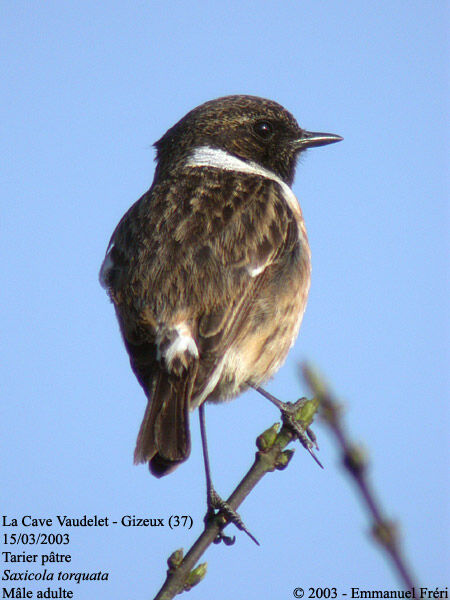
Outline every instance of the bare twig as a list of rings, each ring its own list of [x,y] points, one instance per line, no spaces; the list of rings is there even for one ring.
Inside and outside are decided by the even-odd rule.
[[[372,527],[372,534],[375,539],[387,553],[401,581],[408,590],[413,590],[414,586],[418,587],[414,580],[403,553],[398,532],[396,525],[385,516],[368,478],[368,465],[366,456],[362,449],[350,439],[345,429],[342,418],[342,408],[324,381],[321,375],[309,365],[303,365],[303,375],[313,394],[319,400],[320,408],[320,416],[329,427],[333,433],[341,450],[342,460],[344,466],[353,479],[373,520]]]
[[[210,545],[216,540],[228,523],[221,512],[205,524],[204,530],[184,557],[182,549],[175,551],[168,560],[169,567],[166,580],[154,600],[169,600],[178,594],[189,589],[198,583],[206,573],[206,562],[194,569],[196,563]],[[275,470],[283,470],[288,464],[294,451],[285,448],[297,435],[286,425],[281,426],[277,423],[257,437],[257,450],[254,463],[228,499],[227,502],[232,509],[236,510],[261,479],[268,473]],[[310,426],[318,406],[317,400],[308,400],[302,399],[296,402],[296,420],[305,430]]]

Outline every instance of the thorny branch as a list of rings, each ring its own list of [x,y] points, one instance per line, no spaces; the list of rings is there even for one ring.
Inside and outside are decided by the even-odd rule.
[[[203,578],[206,572],[206,562],[195,568],[196,563],[206,550],[220,535],[227,523],[224,516],[220,513],[205,524],[204,530],[183,558],[183,550],[177,550],[168,558],[168,568],[166,580],[154,600],[169,600],[183,591],[189,590]],[[227,500],[231,508],[236,510],[261,479],[268,473],[277,470],[282,470],[287,466],[293,454],[294,450],[284,448],[297,437],[292,429],[285,425],[280,428],[280,424],[276,423],[258,437],[256,442],[258,448],[253,465]],[[303,429],[308,428],[311,424],[318,405],[318,401],[301,399],[293,405],[296,409],[296,419]]]
[[[367,456],[358,445],[353,442],[349,437],[343,423],[341,406],[320,375],[308,365],[303,365],[302,369],[303,375],[312,392],[319,402],[320,406],[319,415],[332,431],[340,449],[343,465],[353,479],[372,518],[372,524],[371,531],[374,538],[387,553],[399,577],[406,589],[412,590],[414,586],[418,587],[414,580],[402,550],[400,537],[396,524],[386,517],[369,481]]]
[[[301,399],[291,407],[300,426],[305,431],[310,425],[320,404],[320,415],[335,436],[341,451],[343,465],[355,482],[372,519],[372,535],[386,552],[406,589],[418,588],[404,557],[396,525],[386,517],[368,479],[368,468],[366,456],[362,451],[348,436],[343,424],[340,405],[319,374],[308,365],[304,365],[302,369],[304,377],[315,397],[311,400]],[[180,593],[188,590],[201,581],[206,573],[206,562],[195,567],[197,562],[211,544],[221,537],[227,543],[231,539],[222,535],[222,531],[228,524],[225,517],[220,513],[205,524],[204,530],[184,557],[181,549],[174,552],[168,559],[168,568],[166,580],[154,600],[170,600]],[[284,469],[289,462],[294,450],[285,450],[286,446],[298,436],[286,422],[281,428],[277,422],[257,438],[257,450],[254,463],[227,501],[231,508],[236,510],[261,479],[269,472]]]

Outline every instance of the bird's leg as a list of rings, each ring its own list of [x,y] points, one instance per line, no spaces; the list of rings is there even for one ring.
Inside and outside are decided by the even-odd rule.
[[[320,467],[323,468],[323,466],[315,455],[313,448],[319,449],[316,436],[310,428],[303,428],[295,416],[301,404],[305,399],[302,398],[295,403],[287,402],[283,402],[262,388],[260,387],[255,387],[254,389],[271,402],[281,411],[283,424],[290,428],[303,446],[311,455]]]
[[[212,482],[206,434],[205,415],[204,403],[199,408],[199,415],[201,436],[205,470],[206,479],[207,501],[207,505],[208,509],[205,518],[205,522],[216,516],[216,514],[221,513],[227,521],[233,523],[239,529],[245,532],[258,546],[259,543],[246,527],[239,515],[230,505],[219,496],[215,490]],[[235,536],[231,537],[224,535],[221,531],[215,541],[216,544],[223,540],[226,545],[232,545],[235,541]]]

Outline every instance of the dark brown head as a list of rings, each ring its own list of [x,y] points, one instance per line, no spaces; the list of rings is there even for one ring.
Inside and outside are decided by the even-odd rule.
[[[207,102],[192,110],[176,124],[156,143],[158,167],[156,176],[163,176],[167,171],[184,162],[194,150],[200,147],[208,147],[222,150],[247,162],[253,162],[273,172],[288,184],[292,183],[299,153],[308,148],[340,141],[342,137],[332,134],[314,133],[303,130],[292,115],[276,102],[258,97],[242,95],[224,97]]]

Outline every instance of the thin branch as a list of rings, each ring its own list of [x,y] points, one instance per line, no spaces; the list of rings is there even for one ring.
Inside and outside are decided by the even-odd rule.
[[[328,426],[334,435],[340,448],[343,464],[347,471],[353,479],[373,520],[372,525],[372,535],[388,555],[401,581],[408,590],[419,589],[407,564],[401,545],[397,527],[393,522],[386,517],[373,489],[368,477],[368,464],[366,454],[349,437],[343,423],[341,406],[320,375],[308,365],[303,365],[302,370],[305,379],[315,397],[319,400],[321,417]]]
[[[204,530],[184,557],[181,550],[174,552],[168,560],[169,567],[166,580],[154,600],[170,600],[183,591],[186,591],[198,583],[206,573],[206,562],[194,569],[197,562],[211,544],[216,540],[228,523],[220,512],[205,524]],[[280,425],[276,423],[258,437],[256,442],[258,448],[253,465],[230,496],[227,501],[231,508],[236,510],[262,478],[268,473],[277,470],[283,470],[288,464],[294,451],[284,449],[290,442],[296,438],[296,434],[284,424],[280,430]],[[297,407],[296,418],[303,428],[308,428],[311,424],[319,403],[315,399],[307,401],[302,399],[293,405]]]

